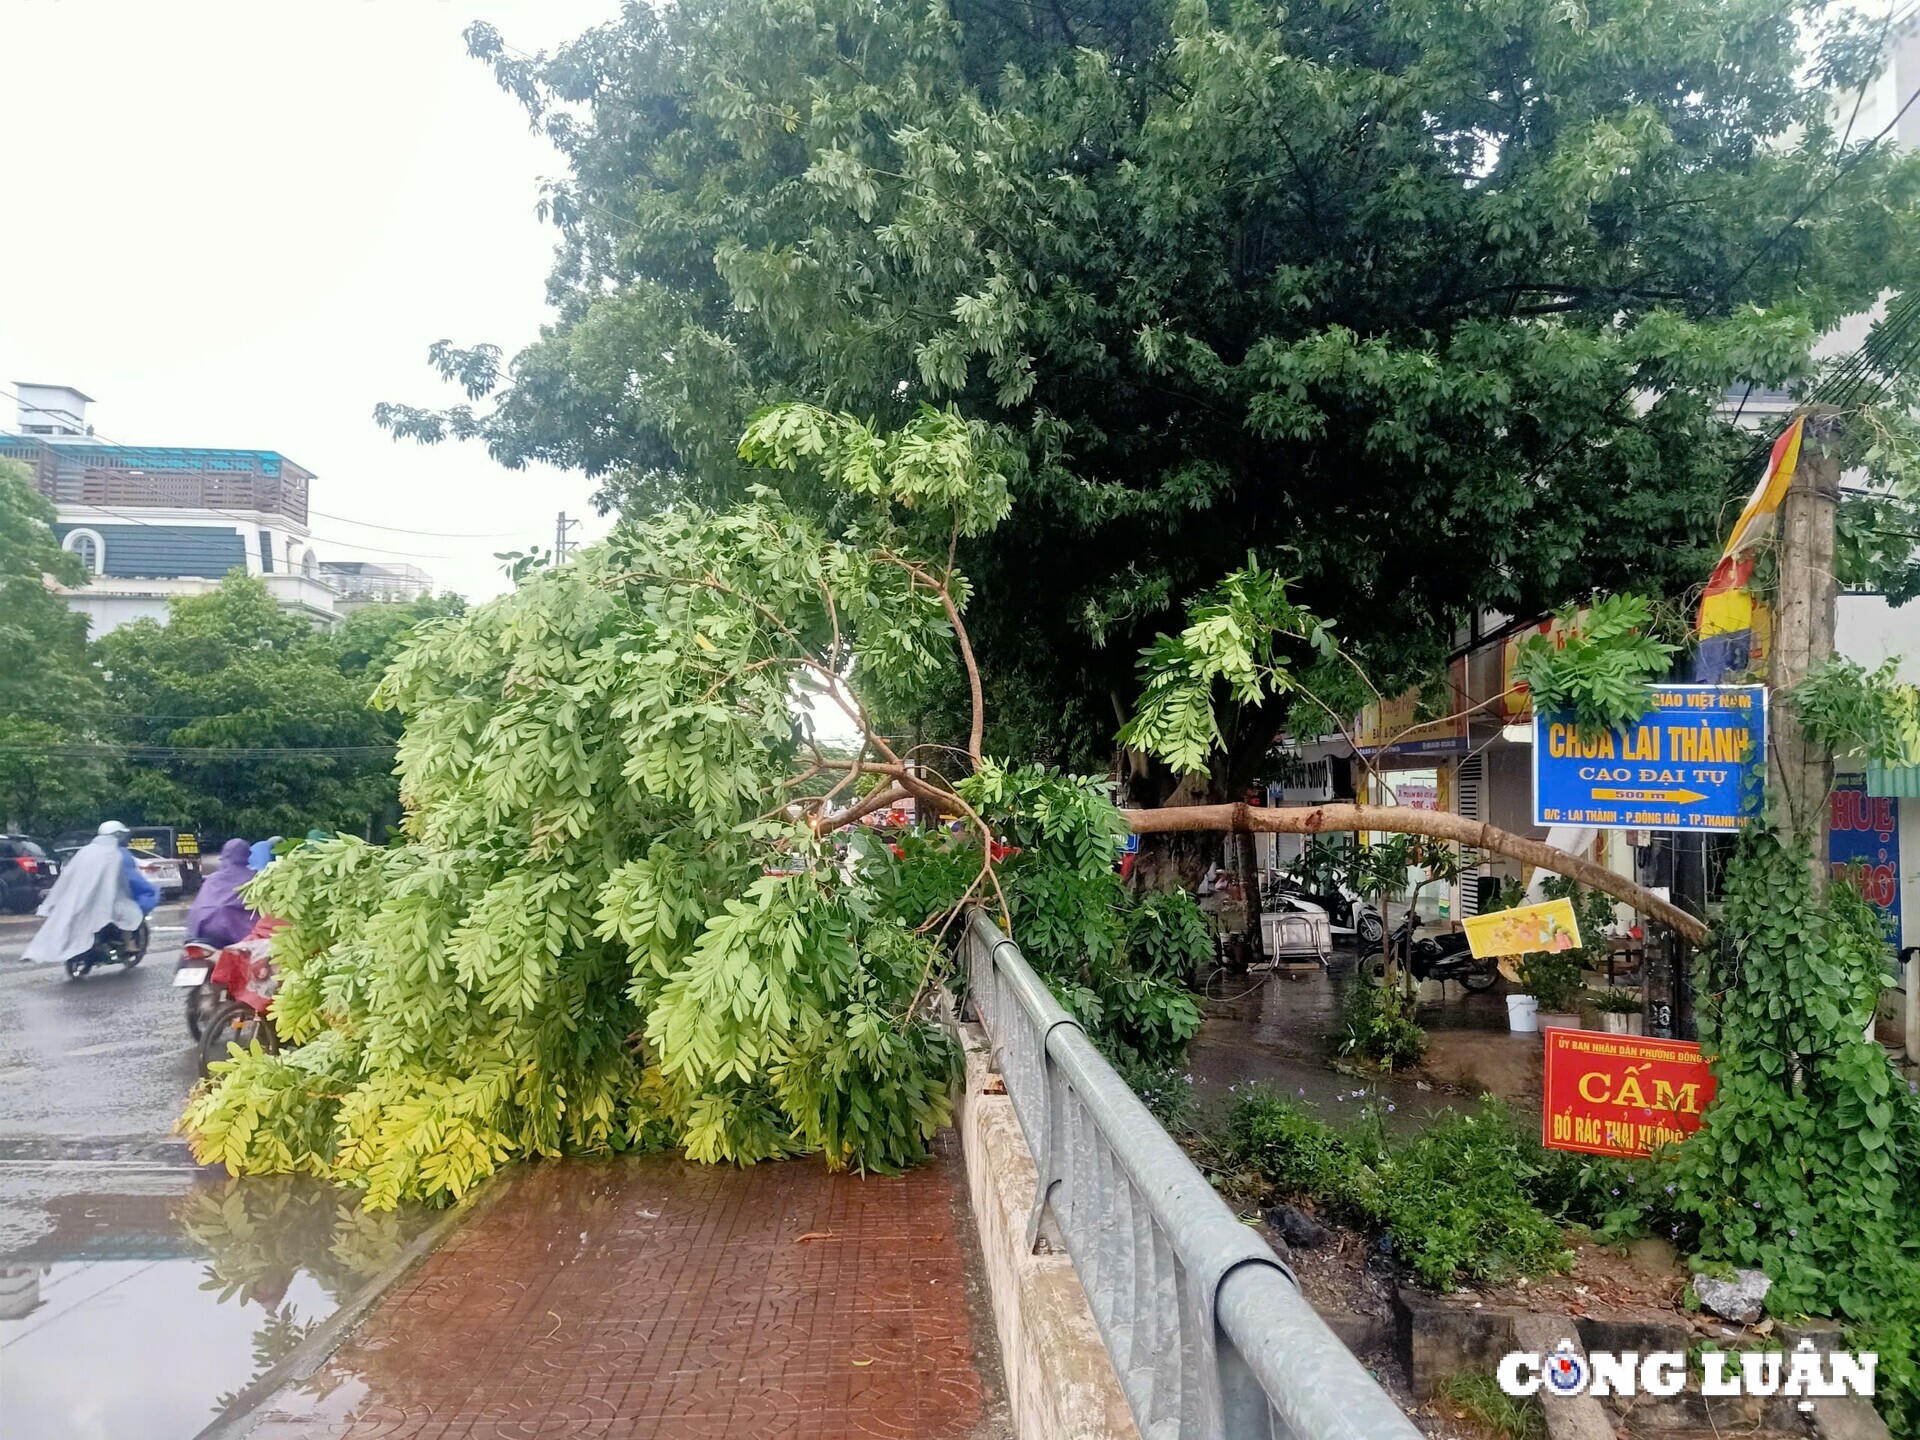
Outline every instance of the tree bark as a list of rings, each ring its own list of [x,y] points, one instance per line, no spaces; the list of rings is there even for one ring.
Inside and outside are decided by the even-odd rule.
[[[1609,895],[1666,924],[1696,944],[1704,944],[1710,933],[1704,922],[1602,866],[1539,842],[1446,812],[1421,810],[1408,807],[1334,803],[1310,807],[1254,807],[1243,804],[1184,806],[1121,811],[1134,831],[1141,834],[1206,832],[1235,833],[1268,832],[1309,834],[1341,831],[1419,834],[1505,855],[1552,871]]]

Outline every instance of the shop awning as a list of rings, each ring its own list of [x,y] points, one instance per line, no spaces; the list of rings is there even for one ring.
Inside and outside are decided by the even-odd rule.
[[[1920,766],[1888,766],[1868,765],[1866,787],[1868,795],[1876,797],[1920,798]]]

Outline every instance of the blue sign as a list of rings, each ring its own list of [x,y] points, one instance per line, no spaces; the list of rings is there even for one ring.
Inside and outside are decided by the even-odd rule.
[[[1597,828],[1687,831],[1733,831],[1759,813],[1759,769],[1766,751],[1766,691],[1764,686],[1658,685],[1647,712],[1634,724],[1610,731],[1583,735],[1570,716],[1536,714],[1534,721],[1535,824]]]
[[[1851,884],[1878,913],[1891,953],[1901,949],[1901,888],[1898,802],[1892,798],[1868,796],[1861,780],[1841,782],[1832,793],[1829,835],[1830,865],[1833,879]]]

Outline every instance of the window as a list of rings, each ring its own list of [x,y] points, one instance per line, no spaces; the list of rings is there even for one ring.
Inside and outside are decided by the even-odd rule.
[[[306,579],[318,579],[318,563],[313,551],[309,549],[303,553],[299,566],[300,572]]]
[[[68,533],[62,542],[64,549],[78,556],[88,575],[103,574],[105,549],[103,538],[96,530],[77,528]]]
[[[274,573],[275,568],[273,550],[272,535],[270,531],[263,529],[259,531],[259,550],[262,572],[269,574]]]

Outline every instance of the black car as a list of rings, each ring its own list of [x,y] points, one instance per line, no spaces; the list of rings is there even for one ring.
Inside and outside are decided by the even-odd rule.
[[[35,911],[58,875],[59,863],[41,843],[25,836],[0,835],[0,910],[16,914],[26,914]]]

